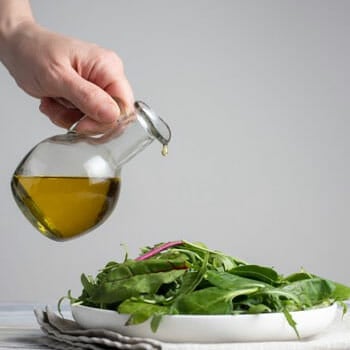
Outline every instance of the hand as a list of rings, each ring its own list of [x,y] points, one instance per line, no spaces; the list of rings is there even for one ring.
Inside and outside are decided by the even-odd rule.
[[[84,133],[104,132],[122,118],[121,110],[127,114],[133,112],[133,94],[129,83],[124,73],[122,61],[115,53],[91,44],[51,32],[41,27],[33,21],[25,21],[19,24],[7,38],[2,50],[1,59],[20,87],[30,95],[41,99],[40,110],[49,117],[52,122],[61,127],[68,128],[85,115],[87,116],[77,125],[77,131]],[[115,101],[111,96],[116,97],[119,102],[119,106]]]

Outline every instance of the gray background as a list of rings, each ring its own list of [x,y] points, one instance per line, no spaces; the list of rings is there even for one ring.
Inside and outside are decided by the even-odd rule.
[[[122,259],[124,251],[120,244],[126,244],[131,255],[135,255],[141,246],[182,238],[193,241],[202,241],[211,247],[259,264],[274,266],[282,273],[294,272],[301,267],[323,276],[350,283],[348,258],[349,242],[350,167],[348,154],[350,145],[349,96],[350,70],[349,63],[350,1],[203,1],[187,0],[167,1],[159,0],[139,1],[55,1],[36,0],[31,2],[37,20],[50,29],[86,40],[114,50],[122,57],[136,96],[152,105],[171,125],[174,135],[167,160],[160,157],[160,145],[153,144],[123,169],[123,188],[118,206],[108,221],[89,235],[64,243],[57,243],[42,236],[28,223],[14,203],[9,186],[13,170],[24,155],[37,141],[63,131],[52,125],[38,110],[38,101],[28,96],[18,88],[4,68],[0,66],[1,158],[0,187],[1,209],[0,232],[0,301],[33,301],[53,303],[70,288],[76,296],[80,291],[80,272],[95,274],[109,259]]]

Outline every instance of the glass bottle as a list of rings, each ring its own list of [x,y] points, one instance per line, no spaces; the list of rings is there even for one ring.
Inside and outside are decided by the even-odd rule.
[[[74,125],[66,134],[53,136],[37,144],[23,159],[14,172],[11,183],[12,192],[16,202],[27,219],[45,236],[56,241],[64,241],[84,234],[92,230],[104,222],[113,210],[118,200],[121,183],[121,174],[122,166],[146,147],[154,140],[158,140],[163,146],[162,154],[165,155],[171,136],[170,128],[151,108],[141,101],[136,101],[133,115],[125,117],[122,122],[102,135],[90,136],[77,133]]]

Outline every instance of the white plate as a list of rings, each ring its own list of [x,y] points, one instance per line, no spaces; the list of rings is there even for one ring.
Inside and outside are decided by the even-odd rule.
[[[169,315],[163,317],[156,333],[152,332],[149,321],[138,325],[124,326],[129,316],[109,310],[105,310],[79,305],[71,305],[73,317],[82,328],[100,328],[116,331],[124,335],[150,338],[170,342],[201,342],[206,343],[217,342],[264,341],[274,341],[293,340],[297,339],[295,332],[288,324],[283,314],[279,313],[252,315]],[[337,313],[337,305],[333,304],[332,306],[304,311],[291,312],[292,316],[297,323],[297,328],[302,339],[322,332],[335,320]]]

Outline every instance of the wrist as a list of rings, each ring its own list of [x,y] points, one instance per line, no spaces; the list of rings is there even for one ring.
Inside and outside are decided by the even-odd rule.
[[[36,24],[32,17],[24,17],[24,16],[15,20],[10,20],[2,21],[0,18],[0,60],[6,67],[10,63],[13,58],[14,51],[16,50],[16,46],[20,45],[27,33],[30,32],[30,27]]]
[[[10,40],[15,34],[17,32],[22,29],[20,28],[29,24],[34,23],[34,20],[32,16],[26,15],[22,16],[13,18],[12,17],[0,18],[0,47]]]
[[[12,39],[20,29],[24,23],[34,22],[34,20],[30,6],[29,0],[0,0],[0,58],[5,50],[6,53],[6,47],[11,44]]]

